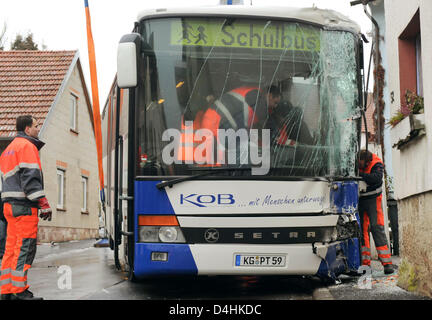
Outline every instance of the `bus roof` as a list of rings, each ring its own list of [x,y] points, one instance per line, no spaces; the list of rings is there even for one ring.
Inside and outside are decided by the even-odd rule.
[[[276,7],[265,7],[255,6],[237,5],[229,6],[221,5],[217,6],[187,7],[175,8],[148,9],[143,11],[137,17],[138,21],[146,18],[179,17],[214,16],[224,16],[265,17],[270,18],[293,19],[297,21],[302,21],[317,24],[326,28],[351,31],[358,34],[362,31],[357,23],[340,13],[333,10],[325,9],[319,9],[314,7],[306,8]]]

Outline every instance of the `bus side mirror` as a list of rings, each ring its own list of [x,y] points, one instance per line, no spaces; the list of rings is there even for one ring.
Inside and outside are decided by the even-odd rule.
[[[132,33],[123,36],[120,41],[118,48],[117,57],[117,84],[119,88],[132,88],[137,86],[137,69],[138,65],[137,60],[139,56],[141,39],[140,35],[136,33]]]

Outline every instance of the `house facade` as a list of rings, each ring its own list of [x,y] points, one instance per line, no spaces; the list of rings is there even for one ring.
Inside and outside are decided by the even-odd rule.
[[[394,173],[394,191],[398,206],[401,265],[399,271],[398,286],[432,297],[432,138],[432,62],[430,58],[432,54],[432,1],[428,0],[383,0],[370,4],[370,8],[382,7],[385,17],[385,31],[386,63],[384,67],[388,76],[386,80],[391,115],[395,115],[400,108],[408,108],[404,93],[408,90],[424,98],[424,108],[419,115],[408,116],[391,129],[393,169]]]
[[[99,234],[99,204],[97,156],[90,99],[84,78],[78,51],[5,51],[0,53],[0,151],[2,151],[15,136],[15,121],[18,115],[31,114],[42,123],[39,138],[47,144],[40,151],[46,195],[53,212],[52,221],[39,220],[38,242],[60,242],[64,241],[97,238]]]

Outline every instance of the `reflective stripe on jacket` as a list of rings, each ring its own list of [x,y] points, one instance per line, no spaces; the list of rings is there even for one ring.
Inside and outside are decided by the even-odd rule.
[[[2,182],[2,202],[21,202],[30,204],[32,206],[37,207],[37,200],[45,196],[43,185],[43,180],[42,169],[38,151],[43,147],[44,143],[37,139],[27,136],[24,132],[19,132],[17,136],[8,146],[0,157],[0,167]]]
[[[246,96],[249,94],[253,94],[257,95],[259,93],[257,87],[240,87],[230,91],[215,101],[214,106],[211,107],[204,113],[202,126],[211,130],[216,137],[217,135],[217,129],[232,129],[236,131],[243,128],[248,129],[252,127],[252,125],[258,123],[258,118],[255,114],[254,110],[251,105],[247,101]],[[258,98],[250,97],[254,104]]]
[[[367,190],[359,192],[362,199],[366,197],[371,198],[379,196],[382,192],[382,184],[383,172],[384,166],[382,161],[376,154],[372,154],[372,160],[364,170],[360,169],[360,174],[363,179],[367,185]]]
[[[234,129],[235,131],[242,128],[250,128],[253,123],[257,123],[258,119],[254,114],[254,111],[246,101],[245,96],[250,92],[259,90],[255,87],[240,87],[229,92],[220,99],[216,100],[213,107],[208,108],[204,111],[198,111],[193,122],[187,121],[182,117],[181,128],[180,144],[177,155],[177,160],[189,164],[195,163],[204,166],[219,166],[225,163],[224,146],[219,140],[218,133],[218,129]],[[211,149],[213,152],[206,152]],[[207,131],[200,129],[207,129]]]
[[[258,119],[255,115],[254,109],[248,103],[246,100],[246,96],[250,93],[254,91],[258,94],[260,90],[256,87],[240,87],[235,89],[234,89],[227,94],[229,94],[236,98],[243,103],[243,126],[246,128],[251,128],[254,123],[255,125],[258,121]]]

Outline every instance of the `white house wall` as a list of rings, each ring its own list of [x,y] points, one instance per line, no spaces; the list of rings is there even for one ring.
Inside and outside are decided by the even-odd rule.
[[[53,217],[51,222],[41,220],[38,237],[40,242],[53,241],[65,241],[77,239],[95,238],[98,234],[99,220],[98,197],[99,199],[98,186],[99,180],[98,176],[97,157],[94,134],[82,83],[77,63],[73,69],[61,95],[50,112],[50,116],[47,118],[41,138],[46,144],[41,151],[41,157],[47,198],[53,210]],[[65,169],[65,210],[57,210],[57,194],[58,190],[57,179],[57,168]],[[77,121],[77,133],[70,130],[70,97],[72,93],[78,97],[77,106],[78,112]],[[88,195],[87,202],[88,212],[83,213],[81,209],[82,203],[82,189],[81,178],[84,174],[88,176]]]
[[[426,135],[412,141],[401,150],[393,148],[392,154],[393,160],[395,195],[398,202],[398,215],[401,263],[398,273],[398,286],[427,296],[432,297],[432,253],[431,249],[432,237],[432,156],[432,71],[432,0],[385,0],[386,28],[386,38],[388,65],[386,70],[389,74],[388,83],[389,92],[394,92],[394,101],[391,105],[391,114],[395,114],[400,106],[399,59],[398,37],[405,29],[419,8],[420,12],[420,23],[423,77],[424,106]]]
[[[391,115],[395,114],[400,106],[399,59],[398,50],[398,37],[404,30],[418,9],[420,8],[420,21],[422,48],[423,86],[425,107],[426,131],[426,136],[412,142],[402,150],[394,149],[392,151],[394,177],[395,195],[397,199],[402,199],[413,195],[432,190],[432,160],[431,156],[432,144],[432,105],[432,61],[430,58],[432,55],[432,21],[431,17],[432,9],[432,1],[428,0],[385,0],[386,27],[386,33],[385,40],[387,47],[387,56],[388,66],[386,70],[389,74],[388,81],[388,88],[390,93],[394,91],[394,101],[391,105]]]

